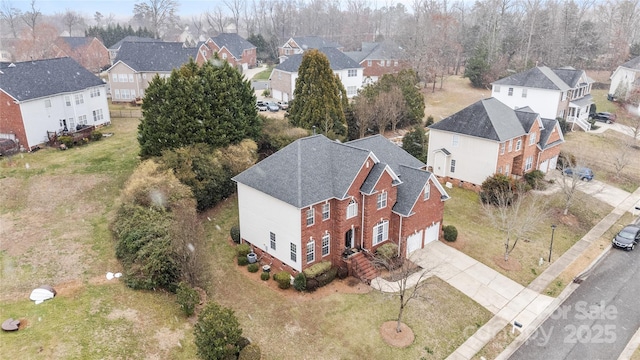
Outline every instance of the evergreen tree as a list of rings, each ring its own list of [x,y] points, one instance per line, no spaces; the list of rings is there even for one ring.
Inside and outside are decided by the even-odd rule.
[[[417,125],[403,137],[402,148],[410,154],[417,158],[419,160],[426,163],[427,159],[428,151],[428,137],[425,133],[424,129],[421,125]]]
[[[215,149],[238,143],[246,138],[257,139],[261,125],[255,105],[256,98],[249,81],[244,79],[238,71],[230,66],[228,62],[217,59],[199,66],[192,59],[179,69],[173,71],[169,78],[163,79],[156,76],[151,82],[146,92],[142,107],[143,117],[139,126],[139,134],[138,139],[141,146],[140,157],[160,156],[163,150],[180,148],[189,145],[201,143],[209,144]]]
[[[469,78],[471,82],[473,87],[479,88],[483,88],[487,85],[485,81],[485,76],[490,70],[490,66],[488,62],[488,52],[485,46],[481,42],[476,48],[472,57],[468,61],[465,70],[464,77]]]
[[[200,358],[207,360],[213,360],[234,358],[239,349],[237,344],[242,334],[242,330],[234,313],[230,308],[222,307],[215,303],[209,303],[198,316],[198,320],[194,327],[194,334],[197,353]]]
[[[301,64],[298,70],[298,76],[294,93],[294,100],[290,103],[289,118],[292,125],[310,130],[315,126],[318,131],[332,138],[346,136],[347,132],[344,108],[346,101],[346,92],[340,80],[334,73],[326,56],[315,48],[304,53]]]
[[[108,48],[115,44],[127,36],[133,36],[154,38],[154,34],[145,28],[139,28],[134,31],[130,24],[125,30],[120,24],[116,24],[116,27],[110,24],[105,28],[98,26],[89,27],[85,31],[85,36],[90,37],[95,37],[101,40],[104,46]]]

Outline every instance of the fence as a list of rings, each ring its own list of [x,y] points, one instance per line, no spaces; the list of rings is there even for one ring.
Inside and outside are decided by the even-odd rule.
[[[120,110],[110,110],[110,114],[111,118],[135,118],[137,119],[142,117],[142,111],[139,109],[122,109]]]

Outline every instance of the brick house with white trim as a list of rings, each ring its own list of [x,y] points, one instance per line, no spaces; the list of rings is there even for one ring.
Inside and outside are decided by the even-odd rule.
[[[329,261],[335,266],[347,268],[353,275],[363,278],[354,262],[364,257],[364,253],[373,254],[378,247],[389,242],[397,244],[399,255],[403,257],[439,238],[443,217],[444,203],[449,197],[434,175],[424,169],[424,164],[387,139],[379,135],[343,143],[333,141],[322,135],[313,135],[294,142],[235,177],[238,188],[238,202],[241,240],[252,246],[253,250],[275,268],[297,273],[321,261]]]

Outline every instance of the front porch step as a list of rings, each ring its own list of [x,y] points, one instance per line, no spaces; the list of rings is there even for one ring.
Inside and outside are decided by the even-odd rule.
[[[355,276],[369,285],[372,280],[380,275],[380,273],[374,266],[368,258],[361,252],[352,255],[350,259],[354,264]]]

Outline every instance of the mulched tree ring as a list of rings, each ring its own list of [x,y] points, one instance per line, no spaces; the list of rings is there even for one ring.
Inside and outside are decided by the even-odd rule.
[[[383,323],[380,329],[380,333],[383,339],[388,345],[399,348],[403,348],[409,346],[414,342],[415,336],[412,330],[406,324],[402,323],[400,327],[401,332],[396,332],[397,321],[388,321]]]

